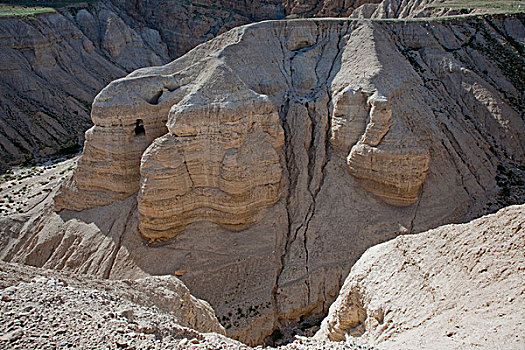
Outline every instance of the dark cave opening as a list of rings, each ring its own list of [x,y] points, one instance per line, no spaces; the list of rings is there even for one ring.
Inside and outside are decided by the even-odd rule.
[[[145,129],[143,123],[144,122],[140,119],[137,119],[135,125],[135,136],[138,136],[145,135]]]

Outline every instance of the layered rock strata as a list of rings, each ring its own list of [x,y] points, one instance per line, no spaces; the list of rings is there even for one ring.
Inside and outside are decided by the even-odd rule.
[[[445,223],[464,221],[525,197],[519,166],[524,160],[522,104],[523,95],[519,77],[523,66],[518,44],[522,39],[523,19],[519,16],[476,17],[434,22],[417,21],[409,22],[326,20],[269,21],[233,29],[167,65],[140,70],[107,86],[93,105],[94,127],[115,138],[92,137],[70,182],[63,185],[54,209],[47,200],[24,215],[10,217],[2,226],[1,259],[116,278],[179,273],[189,288],[212,304],[228,334],[250,344],[260,343],[276,329],[293,329],[296,323],[324,315],[352,265],[367,248],[401,234],[420,232]]]
[[[108,83],[140,67],[163,64],[184,54],[197,45],[237,26],[260,20],[303,17],[325,17],[388,18],[439,17],[449,14],[460,14],[459,10],[441,8],[441,0],[321,0],[314,0],[200,1],[171,1],[100,0],[73,4],[52,13],[26,17],[0,17],[0,87],[3,107],[0,118],[0,171],[11,165],[52,155],[76,153],[82,146],[84,131],[90,127],[89,108],[96,94]],[[474,10],[461,11],[468,14]]]
[[[71,209],[82,210],[90,207],[109,204],[117,200],[126,198],[138,191],[140,179],[139,170],[141,156],[152,141],[166,132],[167,114],[171,106],[171,100],[165,96],[178,95],[179,82],[172,76],[145,77],[123,80],[116,80],[98,94],[93,105],[92,120],[95,125],[86,132],[86,141],[83,154],[78,164],[78,170],[71,186],[63,186],[64,194],[56,197],[56,205],[58,210],[66,207]]]
[[[278,114],[273,105],[267,97],[256,93],[244,86],[241,81],[231,79],[232,72],[219,69],[209,73],[209,79],[224,89],[211,96],[196,91],[171,108],[167,135],[158,139],[147,149],[142,158],[141,173],[141,186],[138,199],[138,208],[140,215],[140,230],[143,236],[152,239],[173,237],[190,223],[208,220],[231,230],[243,230],[256,221],[255,217],[260,208],[276,203],[280,196],[282,172],[280,157],[284,140]]]
[[[130,1],[101,0],[74,4],[61,9],[56,13],[40,14],[33,17],[0,17],[0,68],[2,72],[0,82],[3,110],[0,115],[0,169],[4,170],[8,166],[52,155],[76,153],[82,146],[84,131],[90,127],[89,108],[97,92],[109,82],[140,67],[163,64],[184,54],[197,45],[239,25],[269,19],[310,17],[395,18],[432,17],[489,11],[494,9],[450,9],[440,0],[321,0],[212,1]]]
[[[84,132],[92,125],[89,116],[91,103],[98,92],[111,81],[141,67],[164,64],[182,55],[197,45],[239,25],[266,19],[278,19],[290,14],[303,17],[313,15],[345,15],[353,9],[340,2],[326,2],[319,7],[312,3],[305,7],[300,2],[284,2],[280,0],[252,1],[162,1],[148,2],[103,0],[76,4],[60,9],[56,12],[24,17],[0,17],[0,85],[2,109],[0,113],[0,171],[4,170],[11,165],[58,154],[74,154],[80,150],[84,140]]]
[[[410,205],[417,201],[428,169],[430,157],[428,149],[421,146],[417,139],[407,130],[402,130],[388,142],[382,142],[384,136],[389,132],[393,134],[395,130],[390,131],[392,124],[392,112],[390,104],[386,98],[373,96],[369,99],[370,109],[367,126],[361,138],[352,148],[347,158],[347,162],[351,174],[361,181],[362,186],[388,203],[395,205]]]
[[[0,168],[13,164],[58,153],[77,153],[81,147],[85,130],[90,127],[90,106],[96,94],[108,83],[140,67],[163,64],[169,61],[168,51],[157,30],[144,27],[142,32],[135,30],[124,22],[116,9],[105,3],[98,3],[88,8],[72,8],[61,13],[47,13],[25,17],[0,17],[0,66],[1,73],[0,84],[2,110],[0,114]]]

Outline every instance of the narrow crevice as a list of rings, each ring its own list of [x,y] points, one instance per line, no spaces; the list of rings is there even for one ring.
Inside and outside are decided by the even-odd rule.
[[[292,220],[290,210],[290,200],[291,192],[288,188],[286,202],[287,226],[288,224],[286,240],[280,256],[280,264],[277,269],[275,281],[271,292],[272,300],[272,304],[274,312],[274,322],[279,323],[279,311],[277,298],[279,282],[285,263],[285,258],[288,254],[289,246],[289,237],[291,229]],[[279,113],[279,117],[283,125],[282,126],[284,131],[285,145],[284,156],[288,174],[288,186],[291,187],[292,181],[290,174],[291,171],[290,166],[290,157],[288,153],[289,138],[290,138],[286,120],[289,109],[289,98],[286,99],[280,109]],[[283,53],[283,62],[284,60],[284,51]],[[282,48],[282,42],[281,44],[281,50]]]
[[[115,248],[112,253],[106,270],[104,273],[103,278],[108,279],[110,278],[111,271],[114,265],[119,251],[122,245],[123,238],[128,230],[128,225],[137,207],[137,201],[135,200],[130,208],[125,220],[124,225],[122,230],[118,236],[115,244]],[[108,232],[110,234],[116,219],[112,224]]]
[[[285,79],[288,89],[288,91],[292,91],[292,88],[290,78],[288,74],[287,75],[286,62],[286,56],[283,42],[282,41],[283,36],[284,38],[284,33],[282,33],[282,29],[286,30],[286,23],[281,29],[281,33],[279,33],[277,40],[278,40],[282,58],[282,67],[280,67],[280,71],[283,76]],[[283,104],[287,104],[290,102],[288,101],[284,101]],[[286,118],[286,115],[282,116]],[[283,121],[284,122],[282,118],[281,121]],[[288,97],[287,95],[286,98]],[[286,112],[287,114],[287,109]]]
[[[448,127],[445,123],[441,123],[442,130],[446,136],[450,143],[454,151],[454,152],[472,176],[482,191],[486,191],[485,187],[481,184],[478,178],[477,172],[473,170],[470,163],[465,161],[464,159],[470,159],[462,151],[462,149],[452,131]]]
[[[314,73],[317,80],[314,89],[310,90],[309,97],[303,99],[296,95],[292,74],[293,70],[293,56],[287,57],[283,43],[279,40],[283,57],[281,72],[285,75],[286,80],[289,85],[289,90],[281,107],[279,113],[285,136],[285,148],[284,153],[288,179],[288,186],[286,204],[288,227],[280,258],[280,264],[277,271],[274,285],[272,289],[272,300],[275,317],[275,327],[279,327],[280,323],[279,297],[282,274],[292,246],[300,238],[304,251],[304,265],[306,276],[304,281],[307,295],[307,306],[311,305],[310,257],[308,246],[309,242],[307,234],[316,209],[317,198],[325,181],[326,173],[326,167],[330,158],[329,149],[330,128],[332,117],[331,109],[332,99],[329,83],[333,76],[337,61],[340,57],[342,52],[341,43],[343,37],[349,29],[344,24],[337,27],[337,51],[332,59],[330,67],[324,79],[319,77],[319,62],[326,58],[321,54],[316,63]],[[304,165],[301,170],[298,166],[293,142],[292,129],[293,122],[289,113],[291,101],[301,101],[306,108],[311,125],[310,138],[307,147],[308,164],[305,170]],[[295,222],[292,198],[298,185],[298,174],[302,171],[307,172],[306,188],[307,192],[306,199],[309,203],[308,209],[301,221]],[[327,104],[322,115],[316,110],[316,101],[325,94],[327,95]],[[326,292],[324,284],[321,298],[323,312],[327,307],[325,297]],[[317,30],[317,42],[316,46],[321,45],[319,31]],[[325,92],[321,93],[324,87]],[[286,68],[288,63],[290,68]],[[326,51],[324,47],[322,52]]]
[[[409,234],[410,234],[414,233],[413,229],[415,220],[417,216],[421,200],[423,195],[425,182],[423,182],[417,201],[414,211],[414,213],[410,223]]]
[[[449,148],[446,144],[444,140],[442,140],[441,143],[443,147],[449,156],[451,160],[454,164],[454,168],[455,168],[457,173],[460,177],[460,181],[463,188],[467,195],[472,198],[472,196],[470,192],[466,186],[464,181],[464,177],[456,161],[455,157],[451,152]]]
[[[330,159],[330,143],[329,145],[332,116],[331,108],[332,102],[332,97],[329,85],[333,70],[338,59],[342,52],[341,45],[342,38],[347,31],[339,27],[337,43],[337,52],[333,59],[325,82],[327,98],[328,99],[326,111],[327,115],[324,139],[324,149],[325,155],[321,169],[321,173],[319,183],[312,193],[311,185],[313,178],[313,170],[309,177],[308,190],[312,198],[312,202],[310,206],[309,211],[305,220],[304,238],[303,243],[306,257],[305,262],[305,266],[307,274],[306,283],[308,291],[308,302],[310,305],[310,283],[309,262],[308,239],[308,232],[310,223],[315,213],[317,201],[317,198],[324,184],[326,176],[326,167]],[[312,134],[311,145],[315,148],[315,143],[316,139],[313,135],[320,135],[323,129],[322,126],[322,120],[315,120],[315,116],[312,120]],[[315,150],[313,154],[310,158],[310,162],[313,163],[315,159]],[[315,163],[312,168],[314,170]]]

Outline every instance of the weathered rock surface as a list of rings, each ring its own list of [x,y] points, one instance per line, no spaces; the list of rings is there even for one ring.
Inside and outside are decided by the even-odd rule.
[[[353,145],[347,158],[347,162],[351,174],[361,181],[362,186],[388,203],[395,205],[409,205],[415,203],[419,197],[421,187],[424,181],[429,164],[430,156],[428,149],[419,145],[412,135],[405,130],[401,131],[388,142],[382,142],[385,135],[390,131],[391,135],[397,132],[389,129],[393,126],[392,117],[392,112],[390,104],[386,98],[373,95],[368,101],[370,108],[369,116],[365,116],[369,122],[360,140]],[[351,130],[353,125],[346,128]],[[350,133],[353,137],[354,129]],[[342,123],[343,128],[347,121]],[[358,121],[352,120],[352,124]]]
[[[82,3],[62,9],[58,13],[38,15],[34,17],[0,17],[0,101],[2,105],[0,116],[0,169],[32,159],[59,153],[75,153],[84,142],[83,133],[90,125],[89,108],[96,94],[109,82],[141,67],[163,64],[184,54],[197,45],[239,25],[262,20],[289,17],[346,17],[352,13],[357,17],[389,18],[397,17],[443,16],[455,12],[427,6],[440,1],[356,0],[289,0],[207,1],[165,0],[159,1],[104,0],[95,2]]]
[[[276,203],[281,193],[282,168],[280,158],[284,141],[284,136],[277,111],[268,98],[249,89],[238,79],[232,79],[233,72],[219,68],[212,71],[206,71],[208,81],[219,87],[212,96],[207,90],[193,92],[170,110],[167,135],[156,140],[143,154],[141,168],[141,186],[138,199],[139,227],[143,236],[150,239],[170,238],[180,232],[189,224],[205,220],[216,223],[227,229],[238,230],[245,229],[255,222],[260,208]],[[209,84],[202,87],[208,90]]]
[[[62,13],[43,14],[32,17],[0,17],[0,89],[1,93],[0,132],[0,168],[34,158],[44,157],[59,152],[76,153],[83,141],[83,133],[91,124],[89,117],[91,103],[94,97],[107,83],[139,67],[163,64],[169,61],[167,47],[160,39],[159,32],[149,28],[142,33],[136,31],[124,23],[117,13],[117,9],[103,3],[96,3],[94,7],[66,10]]]
[[[84,133],[91,125],[89,117],[91,104],[96,94],[111,81],[141,67],[164,64],[182,55],[197,45],[239,25],[266,19],[279,19],[290,13],[300,16],[308,16],[316,12],[328,15],[346,14],[345,4],[335,2],[308,10],[298,3],[279,0],[253,1],[139,1],[122,1],[104,0],[65,8],[56,13],[42,14],[31,17],[0,17],[0,137],[0,171],[11,165],[57,153],[77,153],[84,140]]]
[[[223,331],[208,304],[190,296],[182,283],[172,276],[150,277],[145,279],[117,281],[97,280],[83,275],[63,273],[2,262],[0,268],[0,348],[4,349],[80,348],[135,348],[190,349],[253,349],[224,336]],[[280,348],[301,350],[327,348],[340,350],[344,349],[367,350],[371,347],[302,338]]]
[[[382,0],[384,1],[371,2],[367,2],[348,15],[354,18],[408,18],[429,17],[446,16],[449,9],[435,8],[431,6],[442,3],[446,0]],[[460,14],[458,13],[450,13],[450,15]]]
[[[80,274],[63,272],[8,263],[0,261],[0,348],[13,348],[36,349],[48,347],[118,348],[133,347],[142,348],[155,347],[175,349],[252,349],[223,335],[224,331],[209,304],[192,296],[182,282],[173,276],[158,276],[132,280],[103,280]],[[312,349],[319,348],[367,350],[371,347],[340,343],[303,337],[279,349]]]
[[[222,346],[234,349],[242,348],[242,344],[222,336],[224,330],[218,322],[212,309],[207,303],[193,297],[182,283],[173,276],[153,277],[136,280],[113,281],[92,279],[86,276],[63,273],[2,262],[0,266],[0,310],[1,348],[17,348],[36,349],[45,347],[116,348],[130,347],[145,348],[151,347],[172,348],[215,348]]]
[[[276,328],[290,329],[304,317],[323,317],[353,264],[368,247],[404,233],[417,233],[446,223],[466,221],[512,202],[523,202],[523,171],[518,167],[524,160],[523,86],[523,59],[518,53],[523,19],[522,15],[467,18],[436,22],[406,22],[322,20],[270,21],[238,28],[196,48],[169,65],[139,70],[103,89],[93,104],[94,128],[89,131],[85,151],[70,182],[61,187],[55,206],[47,200],[30,212],[5,218],[0,226],[2,260],[81,272],[112,278],[125,278],[180,273],[183,281],[199,297],[211,302],[228,334],[250,344],[259,343]],[[247,206],[236,210],[233,194],[242,196]],[[157,237],[172,239],[156,243]],[[259,192],[259,188],[278,191]]]
[[[523,283],[525,276],[525,258],[522,251],[525,246],[525,205],[509,207],[466,224],[445,226],[415,235],[400,236],[393,240],[370,248],[353,267],[327,317],[323,322],[316,338],[342,341],[346,339],[373,345],[380,349],[415,348],[419,349],[494,348],[519,349],[523,347],[525,330],[525,291]]]
[[[24,296],[15,294],[25,294],[26,299],[31,294],[31,290],[34,286],[37,292],[31,296],[33,302],[38,301],[46,291],[50,294],[59,292],[53,287],[62,287],[72,294],[79,291],[99,291],[110,295],[109,300],[132,304],[136,307],[141,307],[159,310],[156,312],[165,314],[166,318],[170,317],[180,326],[190,328],[203,333],[212,332],[224,334],[224,329],[218,322],[213,310],[208,303],[192,296],[184,284],[174,276],[157,276],[134,280],[122,280],[118,281],[110,280],[94,279],[84,275],[62,273],[51,270],[41,269],[15,264],[0,262],[1,277],[0,281],[4,302],[15,301],[28,303]],[[60,299],[60,296],[47,295],[48,299]],[[149,320],[159,324],[158,320]],[[90,310],[90,307],[85,307],[84,310]],[[39,287],[45,290],[39,292]],[[127,308],[133,307],[127,304]]]

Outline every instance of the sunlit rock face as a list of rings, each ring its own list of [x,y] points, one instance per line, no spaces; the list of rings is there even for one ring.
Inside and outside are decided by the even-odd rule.
[[[256,221],[256,216],[261,208],[276,203],[280,196],[282,172],[280,156],[284,142],[284,135],[277,112],[268,98],[244,87],[241,81],[232,81],[230,71],[216,69],[210,76],[211,81],[219,82],[224,89],[209,100],[198,91],[172,107],[168,121],[169,133],[153,142],[142,157],[141,174],[141,184],[138,200],[141,234],[151,239],[172,237],[191,223],[205,220],[210,221],[232,230],[243,230]]]
[[[98,272],[101,264],[84,264],[82,258],[93,257],[103,262],[105,276],[117,277],[146,274],[169,274],[184,270],[183,280],[192,291],[212,304],[228,334],[250,344],[260,343],[277,328],[290,328],[305,316],[319,317],[328,311],[353,263],[367,248],[401,234],[418,232],[447,223],[463,222],[523,197],[523,186],[516,180],[525,157],[519,86],[507,68],[516,52],[512,43],[520,41],[520,22],[510,15],[487,20],[480,17],[438,22],[410,22],[322,20],[269,21],[236,28],[198,47],[167,65],[139,70],[108,85],[94,100],[92,118],[95,125],[87,134],[84,152],[72,177],[64,183],[55,198],[56,215],[50,225],[38,225],[48,236],[41,242],[26,243],[29,251],[42,244],[52,253],[45,265]],[[15,257],[22,261],[33,256],[21,247]],[[488,53],[495,48],[506,53],[505,59]],[[109,258],[104,249],[88,248],[113,246]],[[71,245],[73,231],[75,239],[88,243]],[[29,228],[23,237],[37,237]],[[486,40],[495,36],[505,45]],[[500,86],[507,86],[506,95],[499,94]],[[54,249],[56,242],[64,242],[62,249]],[[81,252],[70,256],[72,248]]]
[[[525,241],[525,205],[507,207],[493,214],[487,215],[467,223],[442,226],[419,234],[402,236],[368,249],[353,267],[315,338],[337,341],[351,340],[385,349],[435,348],[437,343],[443,349],[461,347],[473,347],[517,349],[521,347],[525,326],[519,321],[525,302],[521,280],[524,258],[522,248]],[[478,315],[483,308],[483,316]]]

